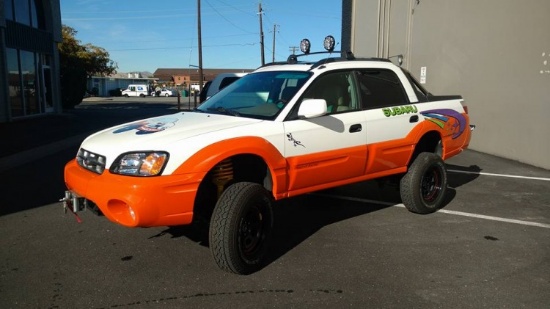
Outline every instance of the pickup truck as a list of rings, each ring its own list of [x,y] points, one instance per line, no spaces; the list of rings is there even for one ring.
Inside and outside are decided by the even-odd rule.
[[[113,222],[130,227],[143,227],[188,225],[199,219],[209,223],[209,246],[216,264],[223,270],[238,274],[249,274],[262,268],[266,260],[266,250],[273,225],[273,206],[276,201],[333,187],[391,176],[397,178],[403,203],[409,211],[422,214],[431,213],[442,207],[447,185],[445,160],[460,153],[468,146],[473,128],[469,123],[469,117],[461,96],[432,96],[405,70],[386,59],[358,59],[351,52],[313,62],[301,61],[293,54],[286,62],[274,63],[258,68],[217,93],[194,110],[122,124],[93,134],[83,141],[75,158],[65,165],[64,176],[67,190],[63,199],[65,208],[75,212],[88,208],[95,208]]]

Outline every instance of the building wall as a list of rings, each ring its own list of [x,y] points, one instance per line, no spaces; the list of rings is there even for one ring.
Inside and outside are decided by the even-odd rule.
[[[472,123],[476,125],[470,148],[479,151],[550,169],[550,107],[550,1],[542,0],[515,1],[509,0],[401,0],[344,0],[343,13],[343,48],[350,48],[358,56],[381,56],[386,57],[398,54],[406,55],[404,66],[420,79],[421,68],[426,68],[426,88],[435,94],[462,94],[468,107]]]

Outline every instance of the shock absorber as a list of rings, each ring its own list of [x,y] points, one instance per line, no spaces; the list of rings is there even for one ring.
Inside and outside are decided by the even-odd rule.
[[[216,165],[213,170],[212,179],[213,183],[217,186],[217,195],[219,199],[224,189],[226,184],[233,179],[233,164],[231,158],[227,158]]]

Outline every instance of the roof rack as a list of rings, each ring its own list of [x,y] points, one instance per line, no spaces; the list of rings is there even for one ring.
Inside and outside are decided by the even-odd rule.
[[[305,53],[298,55],[293,54],[288,56],[287,61],[288,64],[294,64],[299,63],[298,58],[300,57],[313,55],[320,54],[327,54],[340,53],[342,60],[353,60],[356,58],[355,57],[351,51],[341,52],[343,51],[323,51],[321,52]],[[336,59],[337,57],[331,58],[333,57],[325,59]]]
[[[300,50],[304,53],[297,55],[295,54],[289,55],[286,62],[274,62],[262,65],[264,66],[291,64],[301,64],[312,65],[311,69],[315,68],[328,63],[344,61],[352,61],[356,60],[361,61],[376,61],[391,62],[388,58],[398,57],[399,64],[401,65],[403,59],[403,55],[398,55],[387,58],[356,58],[352,51],[334,51],[335,40],[331,35],[325,37],[323,44],[326,51],[314,52],[310,52],[311,45],[309,39],[303,39],[300,43]],[[341,56],[329,57],[315,62],[311,61],[299,61],[298,58],[300,57],[314,55],[318,55],[321,54],[326,54],[331,55],[336,54]]]

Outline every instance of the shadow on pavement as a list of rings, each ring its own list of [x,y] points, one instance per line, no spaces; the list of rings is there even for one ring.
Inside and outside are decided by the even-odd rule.
[[[275,222],[272,238],[270,245],[267,266],[286,254],[324,227],[335,223],[381,210],[401,203],[398,186],[387,186],[375,181],[367,181],[359,183],[335,188],[322,191],[318,194],[306,195],[276,202],[274,206]],[[456,198],[456,188],[473,181],[479,177],[480,168],[476,166],[465,167],[456,165],[446,165],[453,172],[448,173],[448,186],[444,203],[442,208],[444,208]],[[151,238],[159,237],[168,234],[173,238],[185,237],[203,246],[208,247],[208,227],[204,225],[190,225],[186,226],[170,227]],[[348,197],[344,201],[338,197]]]
[[[446,164],[448,177],[448,186],[451,188],[457,188],[461,186],[476,180],[479,176],[482,170],[478,165],[463,166],[448,164]]]

